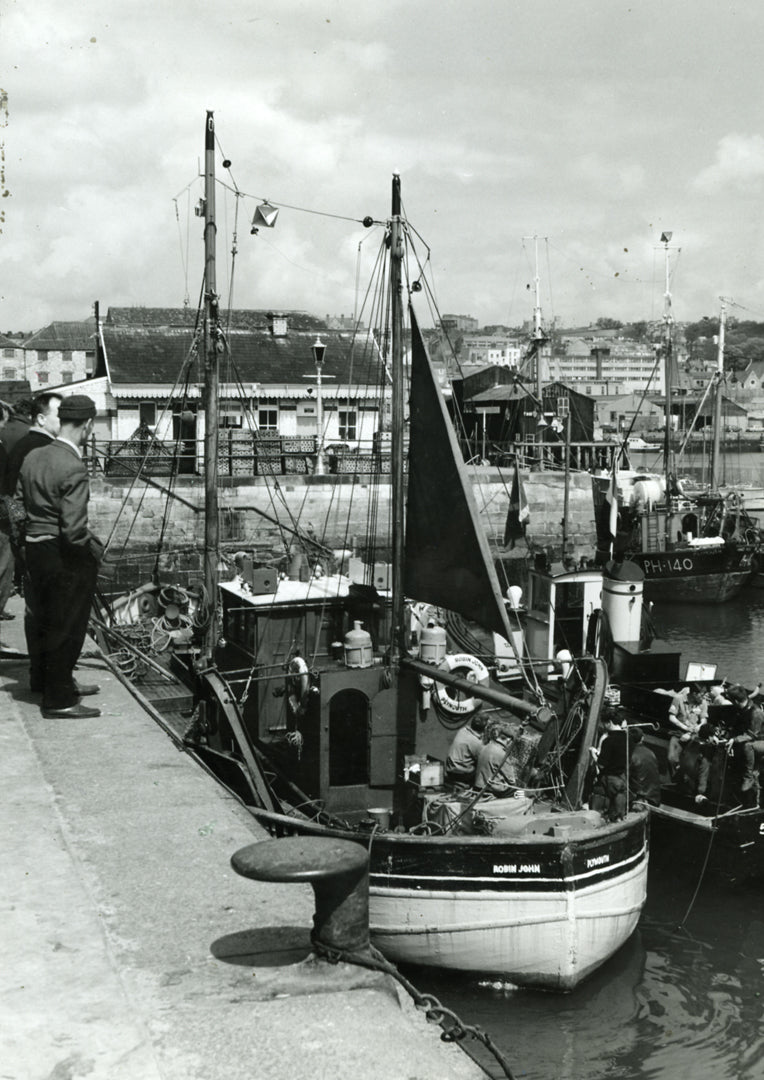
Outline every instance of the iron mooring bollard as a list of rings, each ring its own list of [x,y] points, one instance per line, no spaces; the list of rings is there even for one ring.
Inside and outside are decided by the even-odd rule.
[[[232,868],[241,876],[257,880],[287,883],[310,883],[314,889],[315,901],[314,924],[311,939],[317,946],[343,953],[369,954],[370,950],[369,933],[369,857],[366,848],[352,841],[322,837],[305,836],[278,839],[251,844],[235,852],[231,859]]]

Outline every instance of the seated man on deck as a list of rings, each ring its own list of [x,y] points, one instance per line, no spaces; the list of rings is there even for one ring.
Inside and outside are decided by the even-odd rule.
[[[447,782],[469,786],[474,783],[476,767],[479,755],[485,744],[483,738],[487,723],[486,717],[477,712],[471,719],[458,730],[450,746],[446,762],[445,777]]]
[[[700,806],[710,800],[717,802],[720,794],[721,774],[723,767],[723,757],[726,753],[719,735],[718,727],[711,723],[703,724],[698,732],[682,745],[676,777],[676,784]]]
[[[479,755],[476,767],[474,786],[488,794],[501,797],[510,795],[521,786],[515,751],[516,737],[517,732],[508,725],[498,721],[493,721],[488,724],[485,735],[486,742]]]
[[[741,688],[734,688],[730,693],[736,706],[731,737],[728,744],[734,760],[737,764],[741,774],[740,797],[743,807],[750,808],[759,806],[761,783],[760,775],[764,767],[764,709],[758,704]]]

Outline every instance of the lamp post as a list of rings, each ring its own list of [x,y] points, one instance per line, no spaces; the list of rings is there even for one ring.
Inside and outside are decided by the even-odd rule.
[[[323,367],[327,347],[318,336],[312,347],[313,357],[315,365],[315,375],[302,376],[309,379],[315,377],[316,383],[316,411],[317,445],[315,475],[324,475],[323,448],[323,424],[322,391]]]

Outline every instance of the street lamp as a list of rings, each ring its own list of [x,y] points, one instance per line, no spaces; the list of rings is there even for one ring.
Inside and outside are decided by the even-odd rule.
[[[323,375],[322,370],[327,346],[317,337],[312,347],[313,357],[316,369],[315,376],[310,375],[302,376],[306,378],[316,378],[316,411],[317,445],[315,475],[324,475],[323,452],[323,425],[322,402],[322,381]]]

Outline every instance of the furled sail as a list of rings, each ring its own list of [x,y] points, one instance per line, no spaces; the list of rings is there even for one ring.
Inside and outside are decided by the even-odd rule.
[[[497,576],[478,514],[473,492],[451,422],[414,313],[411,308],[412,347],[410,402],[410,424],[404,579],[405,594],[413,599],[441,606],[474,620],[508,638],[510,630]]]

